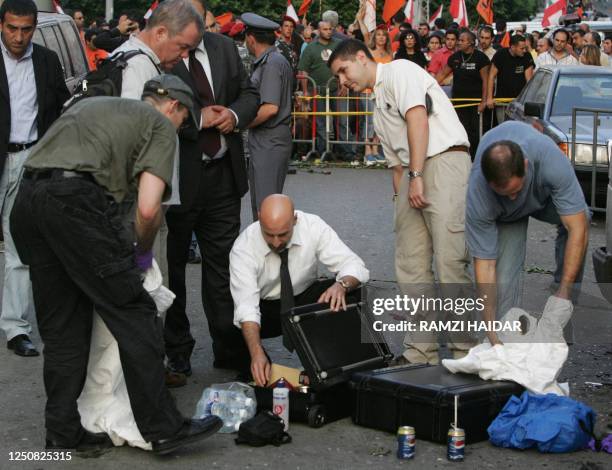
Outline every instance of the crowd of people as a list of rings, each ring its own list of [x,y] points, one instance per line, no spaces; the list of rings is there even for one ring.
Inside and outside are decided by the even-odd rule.
[[[493,111],[496,99],[516,97],[540,61],[602,60],[592,48],[597,35],[554,31],[553,46],[534,61],[527,36],[484,27],[475,32],[437,21],[433,33],[425,22],[415,29],[398,13],[391,28],[366,29],[362,9],[351,26],[344,28],[335,11],[326,11],[317,24],[298,24],[287,16],[278,23],[249,12],[220,26],[204,0],[164,0],[146,21],[129,11],[113,23],[97,20],[86,29],[84,11],[72,11],[92,68],[121,53],[127,56],[118,97],[85,98],[62,110],[69,96],[57,54],[32,42],[38,13],[32,0],[5,0],[1,7],[3,84],[0,153],[4,167],[0,184],[6,262],[0,323],[12,351],[25,358],[40,354],[30,337],[34,310],[44,348],[47,449],[108,446],[108,436],[95,435],[81,427],[77,403],[87,371],[94,308],[116,340],[135,421],[144,439],[161,454],[217,432],[221,422],[214,418],[184,420],[166,388],[186,385],[195,344],[187,311],[186,265],[193,236],[202,252],[201,300],[212,340],[213,367],[238,371],[238,379],[264,385],[270,376],[270,361],[260,338],[281,336],[280,313],[295,305],[316,301],[329,303],[333,311],[344,307],[350,294],[370,276],[364,264],[318,216],[296,211],[291,200],[281,194],[293,145],[290,129],[293,91],[311,80],[319,94],[328,89],[338,96],[371,94],[360,103],[374,115],[365,121],[367,162],[380,161],[379,148],[393,171],[397,279],[401,286],[434,285],[434,269],[441,284],[471,284],[470,253],[474,260],[476,283],[489,285],[513,283],[525,259],[526,221],[529,215],[559,225],[557,295],[568,300],[573,282],[580,280],[587,235],[586,207],[570,163],[551,142],[526,125],[503,122],[503,115]],[[160,327],[156,305],[141,283],[153,271],[176,296]],[[407,335],[402,361],[437,363],[437,338],[417,341]],[[350,162],[356,160],[350,121],[339,120],[339,153]],[[486,148],[479,146],[475,115],[488,112],[500,125],[489,134]],[[240,234],[241,198],[250,190],[254,222]],[[336,278],[322,284],[316,280],[318,263],[326,265]],[[479,99],[475,105],[455,111],[449,97]],[[503,306],[517,301],[514,288],[499,295]],[[460,356],[473,344],[456,342],[450,348]],[[338,99],[332,110],[349,111],[349,100]],[[316,131],[325,133],[325,117],[319,116]],[[496,305],[488,306],[487,319],[495,318]],[[313,109],[322,109],[323,100],[314,100]],[[245,142],[250,162],[245,165]]]

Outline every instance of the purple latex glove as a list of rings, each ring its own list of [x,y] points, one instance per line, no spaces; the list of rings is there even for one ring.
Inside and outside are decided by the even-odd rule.
[[[606,453],[612,454],[612,434],[610,434],[601,440],[601,451],[608,452]],[[591,450],[596,451],[595,444],[595,440],[593,439],[592,438],[587,447]]]
[[[138,267],[142,272],[146,272],[150,268],[152,267],[153,258],[153,254],[152,250],[145,251],[141,251],[136,247],[136,263]]]

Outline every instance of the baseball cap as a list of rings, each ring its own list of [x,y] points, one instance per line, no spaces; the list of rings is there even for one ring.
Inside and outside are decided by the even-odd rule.
[[[167,97],[176,100],[188,109],[196,129],[199,125],[199,121],[194,114],[194,97],[191,89],[182,79],[175,75],[169,74],[161,74],[149,80],[145,83],[142,96],[156,95],[157,96]]]

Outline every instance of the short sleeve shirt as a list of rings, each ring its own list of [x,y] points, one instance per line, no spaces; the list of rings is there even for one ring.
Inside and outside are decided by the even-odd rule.
[[[452,98],[480,98],[482,95],[482,87],[483,85],[480,73],[480,70],[490,65],[488,57],[482,52],[478,50],[474,50],[472,54],[465,54],[459,51],[450,56],[447,63],[453,72]]]
[[[280,124],[290,124],[292,101],[292,70],[291,66],[284,56],[274,47],[271,47],[253,63],[253,71],[251,80],[260,93],[260,102],[276,105],[279,109],[276,115],[261,125],[260,127],[268,128],[275,127]]]
[[[320,87],[325,87],[329,79],[333,77],[331,70],[327,64],[328,59],[335,48],[339,43],[333,40],[327,46],[317,40],[309,44],[304,51],[299,61],[298,70],[306,72],[315,82]],[[334,91],[337,87],[337,81],[333,80],[330,88]]]
[[[376,104],[373,117],[375,130],[382,143],[389,166],[409,165],[410,160],[405,117],[407,111],[417,106],[426,106],[426,96],[430,96],[431,104],[429,118],[429,138],[426,157],[432,157],[454,146],[469,146],[467,135],[449,99],[433,77],[415,63],[401,59],[387,64],[377,64],[377,72],[374,92]]]
[[[110,97],[91,97],[75,104],[62,115],[33,149],[24,166],[29,169],[48,169],[55,168],[90,173],[96,182],[101,186],[119,203],[137,194],[138,176],[144,171],[154,174],[166,183],[165,199],[170,195],[176,146],[176,130],[169,120],[147,102]]]
[[[481,140],[470,174],[466,207],[466,240],[472,256],[482,259],[497,259],[497,224],[519,221],[542,210],[551,202],[560,216],[576,214],[587,209],[585,199],[570,161],[559,149],[551,139],[528,125],[520,122],[505,122],[485,134]],[[488,184],[481,171],[481,160],[484,150],[493,143],[501,140],[509,140],[518,144],[528,162],[523,188],[515,200],[496,194]]]
[[[525,71],[535,66],[533,60],[530,54],[526,53],[521,57],[517,56],[512,56],[509,49],[500,49],[493,58],[492,62],[498,70],[497,79],[497,83],[495,97],[504,98],[516,98],[526,84]]]

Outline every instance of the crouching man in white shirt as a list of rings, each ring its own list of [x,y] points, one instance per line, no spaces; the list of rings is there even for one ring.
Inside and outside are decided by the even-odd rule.
[[[234,324],[241,329],[251,357],[251,373],[257,385],[265,385],[270,377],[270,361],[261,343],[261,338],[269,338],[282,335],[280,314],[292,307],[316,302],[329,303],[332,310],[345,309],[350,300],[359,300],[359,286],[369,280],[369,273],[363,261],[341,241],[335,231],[318,216],[294,210],[293,202],[289,197],[275,193],[263,200],[260,208],[259,219],[244,230],[236,240],[230,254],[230,287],[234,302]],[[317,280],[318,275],[317,268],[319,261],[336,275],[335,279]]]

